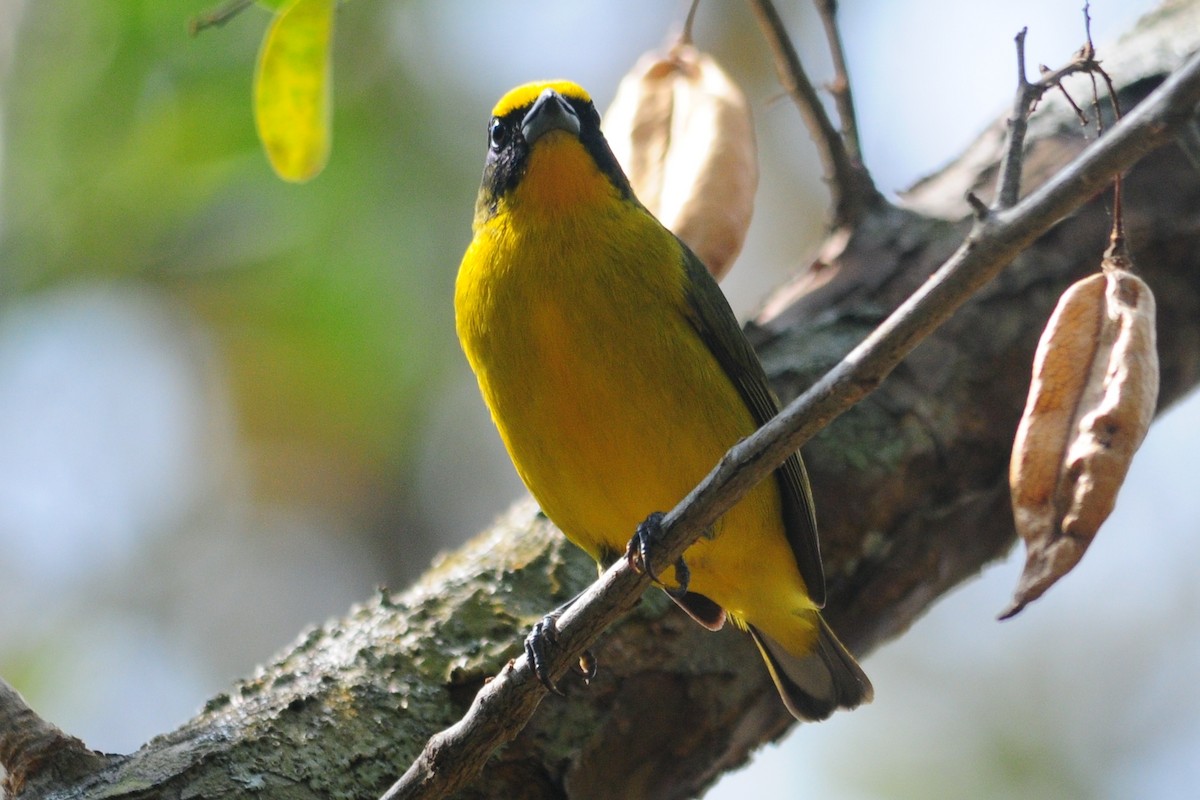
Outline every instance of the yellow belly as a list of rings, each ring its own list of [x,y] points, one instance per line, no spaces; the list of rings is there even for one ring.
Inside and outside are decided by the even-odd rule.
[[[638,525],[650,512],[670,510],[703,478],[733,443],[757,427],[739,394],[684,315],[683,269],[671,240],[642,231],[636,251],[622,251],[619,246],[557,249],[531,246],[529,230],[521,240],[498,219],[478,235],[465,260],[456,293],[459,333],[498,428],[521,477],[549,517],[577,544],[598,560],[622,553]],[[690,588],[723,606],[738,623],[755,623],[781,642],[798,646],[811,633],[812,608],[785,536],[776,481],[768,480],[755,489],[684,555],[692,574]],[[541,241],[579,242],[595,229],[542,233]],[[620,242],[617,237],[600,235],[591,241]]]

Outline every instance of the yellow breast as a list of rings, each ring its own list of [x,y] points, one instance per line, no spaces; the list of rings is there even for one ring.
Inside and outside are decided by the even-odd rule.
[[[600,561],[622,552],[638,523],[654,510],[669,510],[714,466],[727,448],[756,427],[740,396],[684,316],[684,273],[675,241],[643,211],[546,218],[545,224],[516,226],[502,213],[480,229],[464,260],[456,292],[459,333],[496,424],[523,480],[546,512],[574,542]],[[775,482],[769,480],[721,521],[740,530],[738,537],[704,541],[688,553],[695,588],[738,612],[727,591],[708,584],[734,580],[747,562],[773,558],[785,565],[795,564],[783,534]],[[725,558],[709,553],[718,543],[740,552]],[[711,573],[709,562],[725,564],[726,569]]]

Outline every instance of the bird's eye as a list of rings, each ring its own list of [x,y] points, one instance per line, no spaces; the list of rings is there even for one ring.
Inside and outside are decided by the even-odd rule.
[[[508,124],[502,120],[497,118],[492,120],[489,131],[489,138],[492,149],[498,149],[502,147],[507,143],[510,133],[510,129]]]

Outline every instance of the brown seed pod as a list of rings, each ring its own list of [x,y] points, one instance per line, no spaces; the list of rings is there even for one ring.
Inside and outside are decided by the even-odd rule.
[[[1156,406],[1159,383],[1158,359],[1155,341],[1155,301],[1147,284],[1126,269],[1128,259],[1105,257],[1103,272],[1078,281],[1064,293],[1049,321],[1037,348],[1028,402],[1017,431],[1010,467],[1010,485],[1016,529],[1027,547],[1026,564],[1013,599],[1001,618],[1012,617],[1074,567],[1111,511],[1134,454],[1146,434]]]
[[[687,44],[679,44],[666,56],[645,54],[621,82],[611,106],[604,115],[604,133],[640,201],[695,252],[718,280],[727,272],[741,248],[750,223],[758,180],[757,151],[750,111],[744,95],[712,57]]]

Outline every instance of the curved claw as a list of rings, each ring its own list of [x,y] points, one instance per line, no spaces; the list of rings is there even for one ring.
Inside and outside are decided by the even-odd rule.
[[[681,597],[688,594],[688,586],[690,582],[690,570],[682,556],[677,559],[674,568],[678,587],[664,587],[664,591],[674,597]]]
[[[547,614],[533,626],[523,643],[525,654],[538,680],[549,691],[560,696],[566,696],[550,675],[547,653],[547,647],[556,644],[558,640],[557,620],[574,599],[563,606]],[[597,675],[597,660],[590,650],[585,650],[573,668],[582,678],[586,685]]]
[[[546,657],[546,650],[547,644],[553,644],[558,640],[557,619],[557,614],[551,613],[546,615],[534,625],[524,640],[524,649],[527,659],[540,683],[548,690],[560,696],[565,696],[550,675]]]
[[[661,512],[652,512],[638,527],[627,547],[625,557],[634,569],[648,574],[650,578],[661,585],[662,582],[652,568],[651,550],[662,539],[662,525],[665,515]],[[673,596],[681,596],[687,593],[690,576],[690,571],[681,555],[674,564],[675,573],[678,587],[664,589]]]
[[[648,574],[654,580],[658,583],[658,578],[650,565],[651,561],[649,554],[651,546],[650,540],[657,535],[661,535],[661,527],[664,514],[660,512],[653,512],[639,524],[633,536],[627,546],[624,557],[636,571]]]

